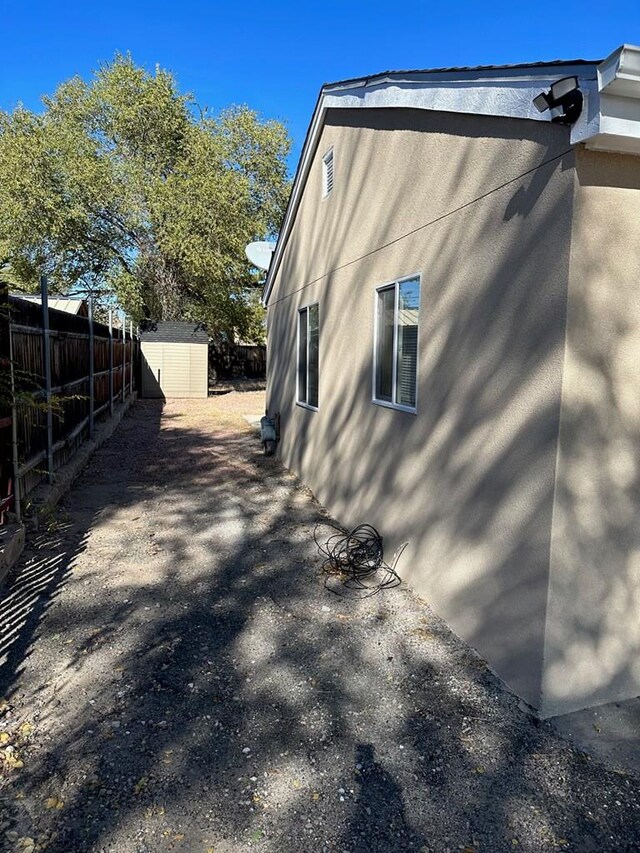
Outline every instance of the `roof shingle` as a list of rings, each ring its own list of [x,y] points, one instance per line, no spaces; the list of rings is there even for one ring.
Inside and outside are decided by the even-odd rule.
[[[208,343],[209,338],[207,333],[204,329],[201,324],[190,322],[156,322],[148,328],[140,331],[140,338],[142,342],[185,343]]]

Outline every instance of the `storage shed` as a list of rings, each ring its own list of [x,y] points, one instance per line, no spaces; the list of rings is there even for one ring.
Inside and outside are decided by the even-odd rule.
[[[146,398],[206,398],[208,394],[208,334],[200,325],[189,322],[159,322],[140,333],[141,348],[142,396]]]

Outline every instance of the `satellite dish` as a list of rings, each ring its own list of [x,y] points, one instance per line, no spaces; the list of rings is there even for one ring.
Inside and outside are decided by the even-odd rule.
[[[268,270],[275,247],[275,243],[267,241],[258,241],[250,243],[246,246],[245,251],[246,256],[251,264],[255,267],[264,271]]]

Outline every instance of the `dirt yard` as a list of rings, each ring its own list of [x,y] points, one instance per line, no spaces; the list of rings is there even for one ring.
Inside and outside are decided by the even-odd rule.
[[[263,415],[265,410],[265,389],[243,390],[252,387],[250,383],[243,383],[236,383],[236,387],[231,385],[223,386],[226,390],[222,391],[218,390],[209,398],[209,407],[217,413],[224,413],[240,415],[252,414]]]
[[[60,510],[31,541],[18,570],[0,602],[0,849],[60,853],[213,853],[317,853],[403,853],[409,851],[485,853],[571,851],[599,853],[640,850],[640,782],[591,760],[527,715],[484,666],[422,602],[402,587],[365,599],[331,594],[322,583],[312,531],[325,512],[276,459],[263,457],[257,438],[240,415],[262,413],[262,393],[233,393],[204,401],[140,402],[133,409],[113,438],[99,451]]]

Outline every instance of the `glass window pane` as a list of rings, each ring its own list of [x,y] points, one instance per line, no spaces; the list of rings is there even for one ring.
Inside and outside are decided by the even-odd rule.
[[[416,402],[417,352],[418,329],[419,291],[419,278],[399,283],[397,354],[396,403],[403,405],[414,407]]]
[[[380,400],[392,402],[393,360],[394,305],[395,301],[395,288],[391,287],[378,292],[378,306],[377,353],[375,397]]]
[[[316,407],[318,407],[319,360],[319,334],[318,305],[313,305],[308,308],[308,393],[307,404]]]
[[[307,309],[303,309],[299,314],[298,358],[298,401],[306,403],[307,399]]]

